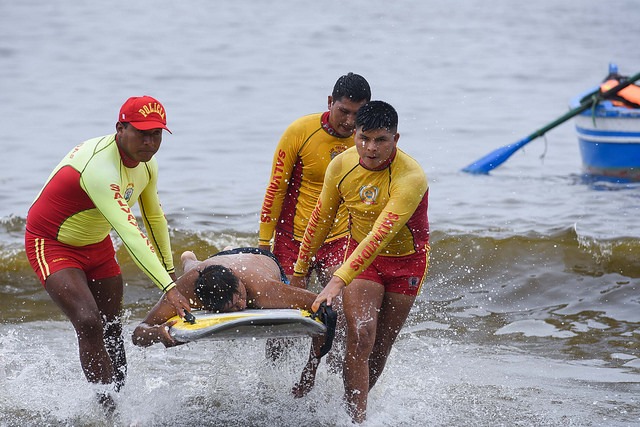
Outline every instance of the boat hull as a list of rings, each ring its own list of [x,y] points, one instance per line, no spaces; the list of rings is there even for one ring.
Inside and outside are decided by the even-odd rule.
[[[615,106],[609,101],[602,101],[594,109],[586,110],[575,117],[575,126],[578,138],[584,173],[599,177],[611,178],[622,181],[640,181],[640,110]],[[571,107],[575,108],[579,106],[581,97],[572,100]]]

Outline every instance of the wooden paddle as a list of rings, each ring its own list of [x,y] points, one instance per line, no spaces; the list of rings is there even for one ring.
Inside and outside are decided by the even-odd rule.
[[[548,131],[586,110],[591,108],[600,101],[610,97],[631,84],[640,79],[640,73],[637,73],[624,82],[605,92],[601,93],[599,89],[585,96],[579,107],[574,108],[561,117],[515,143],[504,146],[493,151],[462,169],[462,171],[474,174],[487,174],[492,170],[499,166],[518,150],[533,140],[543,135]]]

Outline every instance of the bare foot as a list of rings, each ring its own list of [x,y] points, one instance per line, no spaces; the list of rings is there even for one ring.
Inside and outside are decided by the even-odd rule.
[[[303,370],[300,381],[294,385],[291,391],[295,398],[301,398],[307,395],[313,388],[315,384],[316,371],[320,361],[320,359],[315,358],[311,358],[307,363]]]
[[[107,418],[113,418],[116,412],[117,407],[115,402],[113,398],[110,394],[106,393],[99,393],[97,396],[99,404],[100,404]]]
[[[295,399],[296,398],[301,398],[307,395],[311,391],[314,386],[315,381],[312,378],[310,381],[306,382],[302,380],[294,385],[291,391]]]
[[[189,270],[193,267],[194,264],[198,262],[197,258],[194,252],[190,251],[184,251],[181,255],[180,259],[183,271],[185,272]]]
[[[190,251],[186,250],[188,251],[184,251],[181,255],[181,261],[183,264],[188,260],[192,260],[196,259],[194,252]]]

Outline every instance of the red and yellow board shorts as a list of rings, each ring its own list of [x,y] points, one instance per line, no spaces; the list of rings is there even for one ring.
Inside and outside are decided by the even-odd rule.
[[[348,235],[325,243],[320,247],[309,268],[309,272],[315,269],[325,270],[329,268],[338,266],[343,263],[345,251],[348,241]],[[276,230],[273,248],[273,253],[279,261],[285,272],[288,276],[292,276],[294,272],[294,266],[297,260],[299,250],[301,242],[293,239],[291,235],[287,233],[283,233]]]
[[[40,237],[32,234],[27,231],[25,235],[25,247],[27,256],[32,267],[43,285],[50,275],[65,268],[76,268],[85,272],[88,280],[97,280],[120,275],[121,271],[115,257],[115,252],[111,238],[107,236],[103,241],[90,245],[78,247],[65,244],[53,239]]]
[[[355,278],[373,281],[384,286],[385,292],[398,293],[411,296],[417,296],[419,293],[425,278],[428,271],[429,255],[430,249],[428,245],[424,248],[414,254],[397,257],[384,256],[378,255],[367,269],[366,269]],[[346,256],[348,257],[356,248],[359,243],[352,239],[349,242]]]

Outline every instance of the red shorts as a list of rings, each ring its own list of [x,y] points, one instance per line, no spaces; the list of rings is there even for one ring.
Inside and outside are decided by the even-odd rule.
[[[398,293],[413,296],[418,296],[428,270],[429,254],[430,246],[426,246],[425,248],[413,254],[404,256],[396,257],[384,256],[378,255],[367,269],[366,269],[355,278],[373,281],[381,284],[385,287],[385,292]],[[347,257],[354,251],[358,244],[355,240],[351,239],[347,251]]]
[[[331,267],[339,266],[345,259],[344,255],[348,240],[347,236],[324,243],[320,248],[309,267],[309,271],[316,269],[324,270]],[[301,242],[292,238],[290,234],[283,233],[276,231],[274,240],[273,253],[279,261],[285,272],[289,276],[293,275],[295,262],[296,263]]]
[[[53,239],[38,237],[26,231],[25,238],[25,247],[27,256],[32,267],[43,285],[50,275],[65,268],[76,268],[85,272],[88,280],[97,280],[116,276],[122,273],[115,257],[115,251],[110,236],[98,243],[79,247],[64,244]]]

